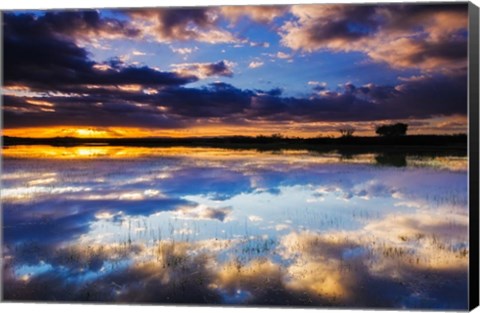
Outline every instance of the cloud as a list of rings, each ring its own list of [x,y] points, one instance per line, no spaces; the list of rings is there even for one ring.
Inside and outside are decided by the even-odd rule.
[[[268,42],[252,42],[252,41],[248,44],[252,47],[261,47],[266,48],[270,47],[270,43]]]
[[[187,55],[192,53],[193,52],[198,50],[198,47],[189,48],[187,47],[181,48],[177,48],[170,46],[170,49],[175,53],[177,53],[183,55]]]
[[[291,12],[296,19],[285,22],[280,31],[282,45],[297,50],[301,50],[309,52],[325,50],[347,52],[357,51],[362,52],[369,56],[373,61],[386,63],[394,68],[417,68],[424,71],[447,71],[461,69],[466,67],[467,50],[467,6],[463,4],[427,5],[340,5],[297,5],[292,7]]]
[[[271,91],[240,89],[226,83],[216,83],[200,88],[188,88],[177,86],[156,87],[155,92],[147,91],[142,86],[118,87],[106,89],[107,86],[89,89],[80,86],[67,91],[85,95],[80,97],[62,96],[46,96],[35,100],[54,104],[46,109],[56,112],[41,112],[42,106],[26,103],[34,99],[14,96],[4,96],[4,108],[5,126],[12,127],[43,125],[58,125],[69,122],[73,125],[88,125],[93,122],[98,126],[108,126],[117,125],[137,127],[158,126],[173,128],[186,126],[194,119],[200,121],[215,118],[217,123],[236,124],[244,125],[258,121],[281,122],[295,121],[308,122],[342,122],[353,121],[362,122],[380,120],[411,119],[419,119],[453,115],[466,115],[466,107],[458,104],[467,102],[467,79],[465,75],[456,76],[431,75],[413,80],[403,80],[396,86],[368,84],[359,87],[347,82],[340,90],[333,91],[319,85],[309,98],[285,97],[275,89]],[[196,75],[214,74],[214,69],[219,69],[221,73],[229,73],[220,62],[220,67],[195,66],[190,70],[196,70]],[[71,112],[76,112],[75,118],[71,117]],[[140,74],[139,70],[131,70]],[[128,76],[131,83],[132,76]],[[139,75],[139,80],[144,78]]]
[[[157,41],[162,42],[183,41],[192,40],[214,44],[219,43],[235,43],[239,41],[233,34],[217,26],[218,20],[218,16],[210,10],[206,8],[169,8],[167,9],[141,9],[129,10],[128,13],[134,21],[135,24],[141,25],[145,36],[153,36]]]
[[[4,82],[6,86],[16,85],[27,86],[31,89],[36,89],[52,91],[59,91],[69,86],[77,86],[82,84],[97,85],[140,84],[148,86],[180,85],[196,80],[196,77],[179,77],[176,73],[161,72],[147,66],[137,67],[126,65],[118,59],[113,59],[100,65],[89,59],[87,51],[79,47],[73,41],[57,36],[51,29],[43,17],[35,19],[32,15],[26,14],[15,15],[6,14],[4,18],[4,43],[5,55]]]
[[[253,92],[240,90],[228,84],[222,83],[215,83],[206,87],[197,89],[195,88],[174,88],[166,89],[157,95],[158,99],[162,99],[163,103],[167,105],[169,112],[176,115],[187,119],[192,118],[211,118],[215,117],[228,119],[237,114],[242,114],[243,110],[249,106],[250,102],[250,98]],[[225,105],[226,102],[230,105]]]
[[[260,61],[254,61],[250,62],[250,63],[248,67],[254,69],[254,68],[258,68],[264,65],[264,63]]]
[[[363,5],[297,5],[292,7],[291,12],[297,19],[296,21],[288,21],[282,27],[282,43],[286,46],[296,49],[308,51],[318,50],[324,48],[340,48],[348,43],[353,44],[358,40],[364,37],[368,37],[368,33],[374,30],[375,25],[373,19],[376,8],[375,6]]]
[[[400,38],[390,41],[388,45],[382,45],[369,51],[368,54],[373,60],[384,62],[395,68],[419,68],[426,71],[440,71],[461,69],[466,67],[467,42],[465,38],[460,37],[447,40],[440,39],[436,41],[431,42],[406,38]]]
[[[288,54],[280,51],[280,53],[279,51],[276,55],[277,58],[282,59],[288,59],[292,57]]]
[[[132,52],[132,55],[137,56],[142,56],[146,55],[146,53],[141,51],[135,50]]]
[[[313,89],[316,91],[320,92],[326,90],[326,86],[327,86],[326,82],[310,81],[308,81],[307,85],[313,86]]]
[[[308,81],[308,83],[306,84],[315,86],[319,85],[322,86],[326,86],[326,83],[324,82],[312,81]]]
[[[234,66],[234,63],[224,60],[214,63],[189,63],[175,64],[171,65],[176,73],[183,77],[197,77],[202,79],[213,76],[217,76],[232,77],[233,75],[232,67]]]
[[[141,30],[133,26],[127,22],[112,18],[103,17],[97,10],[83,10],[81,11],[48,11],[43,15],[35,17],[27,14],[16,17],[24,24],[25,30],[31,31],[31,26],[35,24],[35,30],[33,30],[36,34],[53,32],[58,36],[69,36],[73,39],[91,41],[95,41],[98,36],[103,39],[136,38],[140,35]]]
[[[127,65],[118,59],[112,59],[103,63],[96,63],[90,59],[86,50],[76,45],[71,39],[63,37],[52,31],[44,18],[35,18],[29,14],[4,14],[4,62],[4,82],[6,87],[22,86],[28,92],[35,92],[43,98],[33,99],[10,96],[5,97],[6,104],[6,125],[17,127],[31,123],[57,123],[62,120],[63,114],[74,125],[97,123],[98,126],[105,125],[117,120],[114,124],[122,124],[121,117],[127,122],[144,118],[155,124],[174,125],[178,122],[170,121],[160,114],[152,115],[150,110],[144,111],[129,100],[120,97],[112,101],[115,90],[120,95],[131,94],[136,89],[141,93],[137,95],[142,97],[143,90],[153,90],[167,86],[181,85],[198,80],[195,76],[180,75],[173,72],[162,72],[146,66],[138,67]],[[53,114],[37,117],[34,113],[40,111]],[[32,101],[52,104],[48,106],[32,105]],[[18,114],[24,114],[17,120]],[[77,116],[72,118],[72,112]],[[115,111],[118,115],[112,116]]]
[[[264,221],[262,220],[264,219],[259,216],[253,215],[249,215],[251,216],[248,216],[249,221],[253,222],[256,223],[254,222],[259,222]]]
[[[182,207],[177,210],[176,213],[179,217],[191,219],[216,219],[220,221],[224,221],[228,214],[230,214],[232,210],[231,208],[216,208],[208,207],[204,205],[200,205],[193,207]]]
[[[268,23],[273,21],[274,19],[283,15],[287,12],[289,6],[222,6],[220,9],[220,13],[225,17],[234,23],[235,23],[241,18],[245,16],[256,22],[263,23]]]
[[[466,114],[466,106],[457,106],[457,103],[466,103],[466,77],[430,76],[421,81],[409,82],[395,86],[382,86],[370,85],[356,88],[353,84],[346,84],[342,92],[322,91],[319,95],[306,99],[275,97],[263,95],[253,95],[251,104],[247,113],[251,118],[268,116],[271,120],[281,120],[301,118],[305,121],[345,121],[349,120],[356,121],[361,121],[385,119],[418,118],[427,118],[435,115]]]

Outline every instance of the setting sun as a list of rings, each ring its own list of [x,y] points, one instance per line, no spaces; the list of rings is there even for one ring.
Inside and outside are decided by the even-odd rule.
[[[105,135],[108,134],[104,131],[100,131],[92,129],[84,129],[80,128],[75,130],[75,134],[79,136],[77,137],[105,137]]]

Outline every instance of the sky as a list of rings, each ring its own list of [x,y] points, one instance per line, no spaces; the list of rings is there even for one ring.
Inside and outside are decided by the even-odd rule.
[[[340,128],[353,127],[356,135],[374,135],[375,126],[402,121],[409,124],[409,133],[465,133],[467,129],[467,78],[468,12],[466,3],[451,4],[370,4],[366,5],[338,4],[251,6],[220,6],[177,8],[9,11],[3,13],[3,135],[33,137],[75,136],[80,137],[206,136],[275,134],[306,137],[338,136]]]

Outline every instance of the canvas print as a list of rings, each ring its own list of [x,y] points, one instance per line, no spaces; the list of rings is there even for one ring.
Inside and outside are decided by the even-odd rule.
[[[380,4],[327,4],[84,9],[3,11],[2,16],[3,67],[2,103],[2,301],[131,304],[190,304],[258,306],[463,310],[468,308],[469,237],[468,184],[468,3]]]

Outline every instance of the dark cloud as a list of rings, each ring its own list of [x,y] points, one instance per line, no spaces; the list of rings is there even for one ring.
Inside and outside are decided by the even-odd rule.
[[[129,11],[129,14],[134,17],[147,18],[154,18],[158,23],[156,29],[159,34],[160,35],[166,38],[173,39],[187,39],[185,38],[178,38],[179,34],[183,37],[189,37],[195,34],[194,31],[189,31],[187,26],[189,23],[202,28],[210,27],[212,25],[213,19],[208,13],[208,9],[204,8],[181,8],[179,9],[138,9]]]
[[[423,5],[337,5],[303,5],[293,6],[291,11],[296,20],[287,22],[281,27],[282,44],[296,50],[312,51],[323,50],[342,51],[346,52],[357,51],[362,52],[375,61],[384,62],[395,68],[416,68],[426,71],[447,71],[465,67],[467,58],[467,31],[468,23],[467,4]]]
[[[378,20],[383,23],[384,28],[392,30],[410,30],[413,28],[422,26],[431,23],[432,18],[436,18],[436,15],[443,15],[444,17],[455,17],[460,19],[457,23],[462,23],[461,19],[464,18],[467,10],[467,5],[460,3],[438,3],[434,5],[427,4],[427,5],[392,4],[379,6],[379,14],[382,18]]]
[[[173,72],[161,72],[145,66],[137,67],[126,65],[116,59],[100,64],[96,63],[90,59],[86,50],[78,46],[69,38],[59,35],[60,29],[68,35],[71,29],[66,26],[62,26],[64,21],[71,17],[77,24],[81,21],[92,28],[100,23],[97,13],[78,13],[66,12],[66,17],[62,17],[62,13],[53,13],[39,17],[29,14],[4,14],[4,86],[23,86],[46,95],[61,92],[63,96],[49,97],[48,102],[55,102],[55,114],[35,114],[36,111],[50,113],[53,109],[34,107],[26,102],[33,99],[4,96],[5,110],[5,126],[10,127],[19,127],[27,125],[48,125],[61,123],[64,116],[73,125],[91,124],[102,125],[120,125],[124,123],[134,126],[139,120],[145,120],[147,124],[174,128],[179,123],[170,120],[161,114],[150,114],[151,110],[135,110],[135,105],[126,98],[113,98],[126,92],[122,85],[140,85],[140,92],[144,88],[161,88],[166,86],[181,85],[197,80],[195,76],[178,74]],[[115,94],[111,88],[116,86],[120,88]],[[98,90],[92,91],[89,86],[95,86]],[[213,68],[219,69],[220,64]]]
[[[353,41],[368,36],[374,32],[378,26],[374,18],[375,7],[371,6],[353,6],[349,5],[337,11],[334,19],[320,19],[315,23],[309,26],[308,32],[311,36],[310,39],[319,43],[339,38],[344,40]]]
[[[108,67],[103,70],[99,69],[97,64],[90,59],[86,50],[76,45],[71,39],[58,36],[59,29],[51,27],[49,19],[60,20],[61,13],[57,13],[51,17],[38,17],[28,14],[21,14],[17,15],[9,14],[4,14],[4,82],[6,86],[17,85],[25,85],[32,89],[54,91],[60,90],[71,85],[91,84],[95,85],[140,84],[147,86],[181,85],[196,80],[193,76],[180,77],[177,73],[161,72],[145,66],[141,67],[125,66]],[[72,14],[67,12],[67,17],[61,18],[62,21]],[[69,28],[63,30],[68,33]],[[109,65],[114,65],[111,61]]]
[[[138,37],[141,33],[140,29],[134,27],[127,22],[112,18],[102,17],[98,11],[91,10],[81,11],[51,11],[47,12],[42,16],[36,18],[36,22],[44,29],[43,31],[56,33],[60,36],[70,36],[74,38],[80,38],[88,40],[92,36],[100,36],[108,38],[123,38],[121,37],[133,38]]]
[[[418,43],[421,49],[417,53],[413,53],[408,56],[408,61],[412,64],[416,64],[426,62],[430,59],[438,59],[454,61],[459,61],[464,60],[467,53],[468,43],[465,37],[461,37],[457,38],[454,38],[448,41],[443,41],[428,43],[430,42],[426,42]]]
[[[380,26],[380,22],[376,16],[377,6],[367,5],[298,5],[292,7],[291,12],[297,18],[297,22],[286,22],[281,29],[281,33],[283,38],[283,44],[294,49],[302,49],[308,51],[331,48],[341,49],[348,43],[352,44],[357,41],[363,38],[367,38],[376,32]]]
[[[239,41],[231,33],[218,27],[218,21],[217,14],[206,8],[171,8],[167,9],[141,9],[129,10],[127,14],[131,16],[133,19],[142,21],[146,23],[145,27],[148,31],[144,35],[150,35],[160,42],[169,42],[175,40],[185,41],[188,40],[193,40],[211,43],[230,43]]]
[[[428,117],[438,115],[451,115],[456,114],[463,115],[467,115],[467,76],[463,74],[459,76],[425,76],[408,80],[396,87],[394,92],[395,96],[386,99],[384,103],[389,109],[393,116],[402,114],[406,117]],[[401,112],[403,107],[405,107],[405,112]]]
[[[141,107],[136,106],[135,103],[124,99],[114,99],[123,93],[112,93],[105,95],[88,95],[84,97],[71,98],[69,97],[61,97],[47,98],[47,100],[55,103],[54,108],[55,112],[45,112],[27,103],[25,98],[19,100],[18,97],[4,97],[4,126],[8,128],[36,126],[44,126],[67,125],[77,126],[88,125],[100,127],[105,126],[148,127],[177,128],[186,126],[182,119],[174,119],[163,114],[153,106]],[[139,98],[145,98],[142,94]],[[9,101],[15,99],[12,103]]]
[[[304,122],[323,121],[368,121],[390,119],[427,118],[434,116],[459,115],[466,115],[466,107],[458,104],[467,102],[467,78],[463,75],[453,77],[438,75],[408,78],[395,86],[375,85],[371,84],[358,87],[352,84],[346,84],[343,89],[336,91],[323,90],[309,98],[282,97],[278,90],[264,91],[243,90],[224,83],[217,83],[201,88],[170,87],[159,90],[156,94],[151,95],[141,92],[127,92],[119,90],[93,90],[77,89],[76,93],[91,92],[85,97],[48,97],[39,99],[54,103],[52,108],[29,104],[30,98],[4,96],[4,104],[5,126],[10,127],[45,125],[61,125],[67,123],[71,125],[158,127],[173,128],[192,126],[214,118],[219,122],[227,121],[231,124],[241,124],[247,121],[300,121]],[[55,112],[44,112],[41,108],[55,110]]]
[[[273,97],[282,95],[283,91],[281,88],[275,88],[268,91],[259,90],[255,90],[256,94],[263,95],[273,96],[275,96]]]
[[[233,76],[233,72],[231,70],[227,65],[225,61],[221,61],[216,63],[212,63],[207,66],[207,70],[208,69],[206,74],[209,76],[215,76],[213,75],[220,76],[224,76],[229,77]]]
[[[215,83],[203,88],[186,88],[182,87],[176,88],[169,88],[164,90],[158,94],[158,103],[161,103],[169,108],[169,112],[181,118],[196,118],[225,117],[239,114],[241,115],[244,110],[249,107],[251,97],[254,93],[248,90],[243,90],[236,88],[231,85],[223,83]]]

